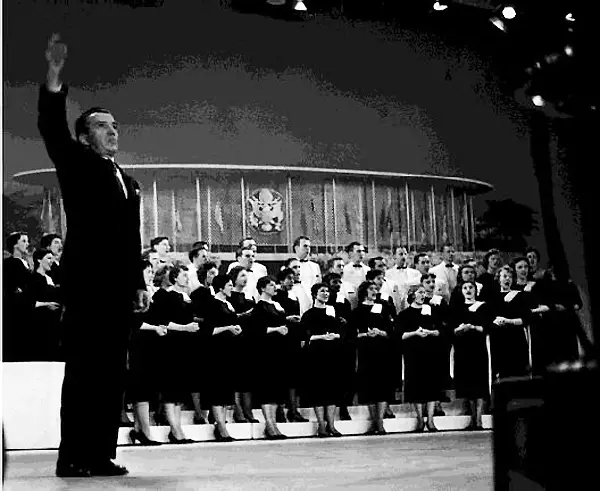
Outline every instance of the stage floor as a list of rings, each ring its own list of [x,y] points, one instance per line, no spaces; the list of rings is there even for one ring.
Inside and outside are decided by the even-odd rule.
[[[48,491],[62,489],[111,490],[134,489],[157,490],[292,490],[313,489],[392,490],[439,490],[450,491],[493,490],[492,433],[487,431],[482,433],[459,432],[444,432],[436,434],[398,434],[383,436],[360,436],[325,439],[291,439],[283,442],[253,441],[226,443],[204,442],[185,446],[165,445],[158,447],[123,447],[118,449],[117,463],[127,466],[131,474],[120,478],[59,479],[53,475],[57,451],[9,451],[4,486],[7,491],[44,489]]]

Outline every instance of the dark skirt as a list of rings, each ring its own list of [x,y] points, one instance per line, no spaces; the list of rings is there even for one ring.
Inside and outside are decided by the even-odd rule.
[[[202,394],[207,403],[213,406],[227,406],[234,403],[234,396],[236,383],[235,380],[237,368],[234,362],[234,348],[238,344],[236,339],[232,333],[228,332],[224,332],[217,335],[213,335],[206,343],[207,362],[209,366],[207,372],[203,375],[206,379],[205,389]]]
[[[479,333],[469,332],[461,336],[456,336],[454,344],[454,380],[457,398],[463,398],[471,400],[489,397],[489,361],[485,334]]]
[[[253,363],[253,368],[251,371],[255,375],[252,381],[252,391],[255,396],[254,400],[259,404],[283,404],[286,400],[288,396],[288,390],[290,386],[287,370],[286,356],[287,352],[286,348],[287,343],[283,335],[273,333],[265,336],[256,341],[254,345],[255,349]]]
[[[526,336],[526,327],[511,326],[503,328],[499,328],[492,332],[490,339],[492,364],[493,379],[495,380],[503,378],[519,376],[525,376],[529,374],[529,348]]]
[[[392,359],[393,355],[392,342],[386,338],[362,338],[357,340],[358,358],[358,370],[357,377],[359,402],[362,404],[369,404],[394,400],[395,392],[393,387],[394,376],[393,372],[394,366]]]
[[[444,355],[446,351],[445,343],[438,338],[412,338],[403,342],[404,361],[405,365],[404,379],[404,401],[411,403],[425,403],[439,400],[442,392],[445,388],[446,383],[447,363]]]
[[[157,332],[146,330],[140,330],[133,333],[130,344],[128,359],[128,369],[129,377],[127,395],[127,399],[133,402],[147,402],[155,400],[161,389],[160,385],[161,377],[159,373],[158,360],[157,356],[160,351],[160,340]]]
[[[340,367],[340,363],[342,351],[342,346],[340,340],[327,341],[320,340],[309,343],[305,350],[306,369],[306,381],[303,392],[303,403],[308,406],[328,406],[338,404],[342,394],[340,381],[342,374]]]

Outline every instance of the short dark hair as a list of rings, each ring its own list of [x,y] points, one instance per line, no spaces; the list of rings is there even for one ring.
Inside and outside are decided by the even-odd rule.
[[[430,256],[426,253],[422,252],[417,254],[414,256],[414,264],[415,266],[419,264],[419,261],[421,257],[425,257],[425,256],[429,257]]]
[[[311,296],[312,298],[316,298],[316,294],[317,294],[319,289],[324,287],[328,289],[329,291],[329,287],[326,283],[322,282],[321,282],[314,284],[311,288]]]
[[[289,268],[291,263],[294,261],[298,261],[299,260],[295,257],[290,257],[284,261],[283,266],[285,268]]]
[[[27,236],[29,235],[25,232],[21,232],[17,231],[10,234],[9,235],[6,240],[6,247],[8,252],[12,255],[14,250],[14,248],[22,236]]]
[[[209,271],[212,269],[218,269],[218,267],[216,263],[212,262],[208,262],[204,264],[203,264],[198,272],[198,279],[200,283],[200,284],[204,285]]]
[[[447,247],[454,247],[454,245],[450,242],[446,242],[442,244],[440,248],[440,252],[443,252],[444,248]]]
[[[188,259],[189,257],[190,262],[193,262],[195,258],[199,256],[200,252],[200,251],[204,250],[208,252],[206,248],[202,247],[196,247],[192,249],[191,249],[188,254]]]
[[[50,250],[46,249],[37,249],[33,252],[32,256],[34,267],[34,272],[39,267],[39,263],[41,259],[45,257],[47,255],[52,253]]]
[[[366,280],[368,281],[372,281],[376,278],[380,276],[384,276],[385,275],[383,271],[375,269],[372,269],[367,272],[366,276]]]
[[[310,238],[308,236],[302,235],[296,238],[293,243],[293,247],[295,250],[295,247],[300,245],[300,241],[304,239],[305,240],[309,240],[310,242]]]
[[[348,253],[352,252],[355,246],[361,246],[362,244],[360,242],[356,241],[352,241],[351,243],[346,246],[346,252]]]
[[[284,268],[279,271],[277,275],[277,279],[280,284],[282,282],[290,275],[296,276],[295,275],[294,271],[290,268]]]
[[[150,245],[151,249],[154,250],[154,247],[164,240],[166,240],[170,242],[169,237],[165,236],[159,236],[152,239],[151,238]]]
[[[375,262],[379,260],[384,262],[384,258],[382,256],[378,256],[376,257],[370,258],[367,264],[368,264],[369,268],[374,269],[375,265]]]
[[[246,268],[245,268],[241,266],[235,266],[229,271],[229,275],[235,287],[235,284],[239,275],[242,271],[246,271]]]
[[[210,250],[210,246],[208,242],[204,241],[197,241],[192,244],[192,249],[205,249],[208,251]]]
[[[271,276],[264,276],[258,279],[256,287],[259,294],[261,294],[264,289],[268,284],[272,282],[276,283],[276,280]]]
[[[50,246],[55,239],[61,239],[63,238],[59,235],[54,233],[46,233],[48,234],[44,234],[40,240],[40,248],[43,249],[49,249]]]
[[[494,248],[492,249],[491,249],[484,255],[483,260],[483,265],[486,270],[489,266],[489,258],[493,255],[499,255],[500,257],[500,252],[498,249]]]
[[[187,266],[186,266],[182,264],[178,264],[172,266],[169,271],[168,277],[170,284],[174,284],[181,271],[186,271],[188,270]]]
[[[359,303],[362,303],[366,297],[368,288],[372,285],[375,285],[373,281],[364,281],[364,282],[360,284],[357,290],[357,298]]]
[[[323,276],[323,283],[328,284],[330,284],[332,280],[337,279],[342,279],[341,275],[340,275],[337,273],[329,273]]]
[[[77,141],[81,135],[87,135],[89,132],[89,117],[95,113],[112,114],[109,110],[99,107],[92,107],[81,114],[77,119],[75,123],[75,133]]]
[[[229,274],[218,274],[213,280],[212,284],[213,290],[214,288],[215,293],[219,293],[225,286],[228,282],[234,282]]]
[[[433,279],[435,282],[436,276],[434,273],[425,273],[427,274],[422,274],[420,278],[420,283],[422,284],[423,281],[427,279]]]
[[[237,249],[236,253],[236,257],[241,257],[244,250],[251,250],[253,253],[254,251],[251,246],[247,246],[245,247],[241,247]]]
[[[336,261],[340,261],[344,262],[344,260],[343,258],[338,256],[334,256],[334,257],[328,259],[327,264],[327,269],[330,269]]]
[[[242,249],[244,248],[243,244],[245,243],[243,242],[250,240],[255,242],[256,244],[257,240],[252,237],[249,236],[242,238],[239,243],[239,248]]]

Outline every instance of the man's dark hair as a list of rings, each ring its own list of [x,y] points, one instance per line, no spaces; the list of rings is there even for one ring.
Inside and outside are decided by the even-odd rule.
[[[92,107],[81,114],[77,119],[75,123],[75,134],[78,141],[81,134],[82,135],[87,135],[89,132],[89,118],[92,114],[97,113],[112,114],[109,110],[99,107]]]
[[[48,233],[44,235],[43,235],[40,241],[40,248],[43,249],[49,249],[53,241],[58,238],[62,240],[62,238],[60,235],[53,233]]]

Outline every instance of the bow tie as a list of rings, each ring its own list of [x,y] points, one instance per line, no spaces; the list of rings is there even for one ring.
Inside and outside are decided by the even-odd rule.
[[[355,268],[362,268],[362,264],[358,264],[354,263],[353,266]]]
[[[249,272],[253,272],[253,270],[252,269],[248,269],[245,271]]]
[[[445,267],[449,268],[453,268],[453,264],[451,263],[447,263],[446,262]]]
[[[406,265],[402,266],[397,266],[397,269],[402,269],[400,270],[404,269],[407,269],[408,266]]]
[[[300,259],[302,260],[298,260],[301,262],[309,262],[309,259]]]

